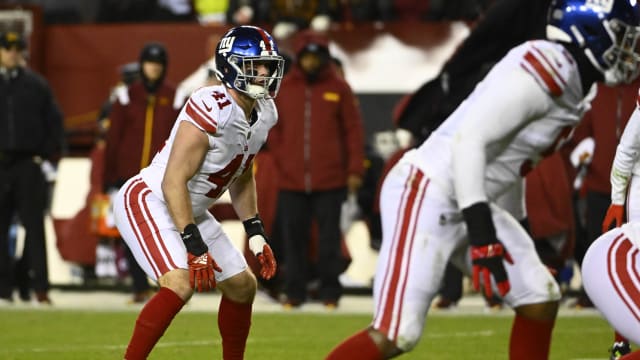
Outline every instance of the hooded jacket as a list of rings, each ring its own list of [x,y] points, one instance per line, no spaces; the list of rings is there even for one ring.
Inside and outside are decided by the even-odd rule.
[[[351,174],[362,176],[364,172],[364,129],[357,100],[350,87],[337,73],[329,60],[319,72],[313,82],[309,81],[297,60],[283,80],[276,102],[279,114],[278,124],[270,131],[268,146],[273,151],[280,178],[280,188],[284,190],[309,192],[336,189],[346,186],[347,176]],[[293,46],[297,55],[310,44],[314,43],[328,52],[328,39],[316,33],[303,32],[296,39]]]

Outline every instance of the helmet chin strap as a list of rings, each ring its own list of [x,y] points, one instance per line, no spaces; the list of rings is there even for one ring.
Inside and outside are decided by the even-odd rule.
[[[247,86],[246,93],[251,97],[255,99],[267,98],[267,93],[265,87],[263,86],[252,84],[248,84]]]
[[[613,68],[609,69],[604,72],[604,81],[606,85],[611,86],[615,86],[621,84],[623,81],[622,77],[620,73],[617,69]]]

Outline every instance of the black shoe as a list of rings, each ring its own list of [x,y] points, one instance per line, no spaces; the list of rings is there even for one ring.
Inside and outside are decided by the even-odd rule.
[[[24,302],[30,302],[31,300],[31,293],[30,289],[19,288],[18,291],[20,300]]]
[[[594,304],[591,302],[590,298],[585,295],[580,295],[573,304],[570,305],[571,308],[576,309],[583,309],[594,308]]]
[[[456,302],[445,297],[440,297],[440,299],[435,303],[434,308],[442,310],[454,308],[456,306]]]
[[[625,341],[618,341],[620,342],[615,342],[609,351],[610,353],[610,360],[616,360],[620,359],[623,355],[629,354],[631,351],[629,343]]]
[[[293,299],[287,298],[283,303],[283,308],[286,310],[290,310],[300,308],[303,303],[303,301],[297,299]]]
[[[44,291],[38,291],[40,292],[36,292],[36,299],[39,305],[52,305],[52,302],[48,295],[48,293]]]

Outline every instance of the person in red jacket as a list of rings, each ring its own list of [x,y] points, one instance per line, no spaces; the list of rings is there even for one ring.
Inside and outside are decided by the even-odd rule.
[[[161,148],[168,137],[182,104],[175,101],[176,88],[164,80],[167,72],[168,56],[167,51],[163,44],[151,41],[143,47],[139,56],[140,78],[128,85],[123,85],[114,91],[116,99],[113,103],[108,118],[104,164],[104,187],[107,193],[114,193],[132,176],[148,165],[156,152]],[[150,288],[146,274],[138,265],[129,249],[125,245],[125,255],[128,261],[129,271],[133,281],[133,303],[145,302],[150,296]]]
[[[296,61],[282,83],[279,96],[276,101],[280,116],[278,123],[272,130],[269,137],[269,148],[273,151],[279,178],[278,214],[284,242],[285,254],[284,289],[286,297],[285,307],[298,307],[306,300],[307,251],[309,244],[311,223],[314,219],[318,226],[318,276],[320,281],[318,296],[327,308],[335,308],[342,294],[342,288],[338,278],[342,270],[340,220],[341,205],[349,192],[356,192],[361,184],[364,171],[364,130],[357,99],[349,86],[337,73],[331,62],[327,36],[310,31],[298,33],[294,41]]]

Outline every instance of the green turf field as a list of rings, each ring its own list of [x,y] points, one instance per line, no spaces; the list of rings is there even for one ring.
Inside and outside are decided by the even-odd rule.
[[[102,359],[121,359],[137,314],[133,312],[93,312],[81,311],[24,309],[20,310],[0,310],[0,360],[47,359],[81,360]],[[300,312],[281,313],[255,313],[245,359],[297,359],[323,359],[327,352],[343,338],[368,324],[370,315],[316,314]],[[507,346],[512,316],[496,315],[434,315],[429,318],[427,330],[416,350],[400,359],[468,359],[507,359]],[[151,355],[149,359],[219,359],[221,352],[215,314],[200,312],[185,312],[178,315]],[[612,339],[612,333],[607,323],[597,316],[563,317],[557,320],[552,347],[551,359],[607,359],[607,349]]]

